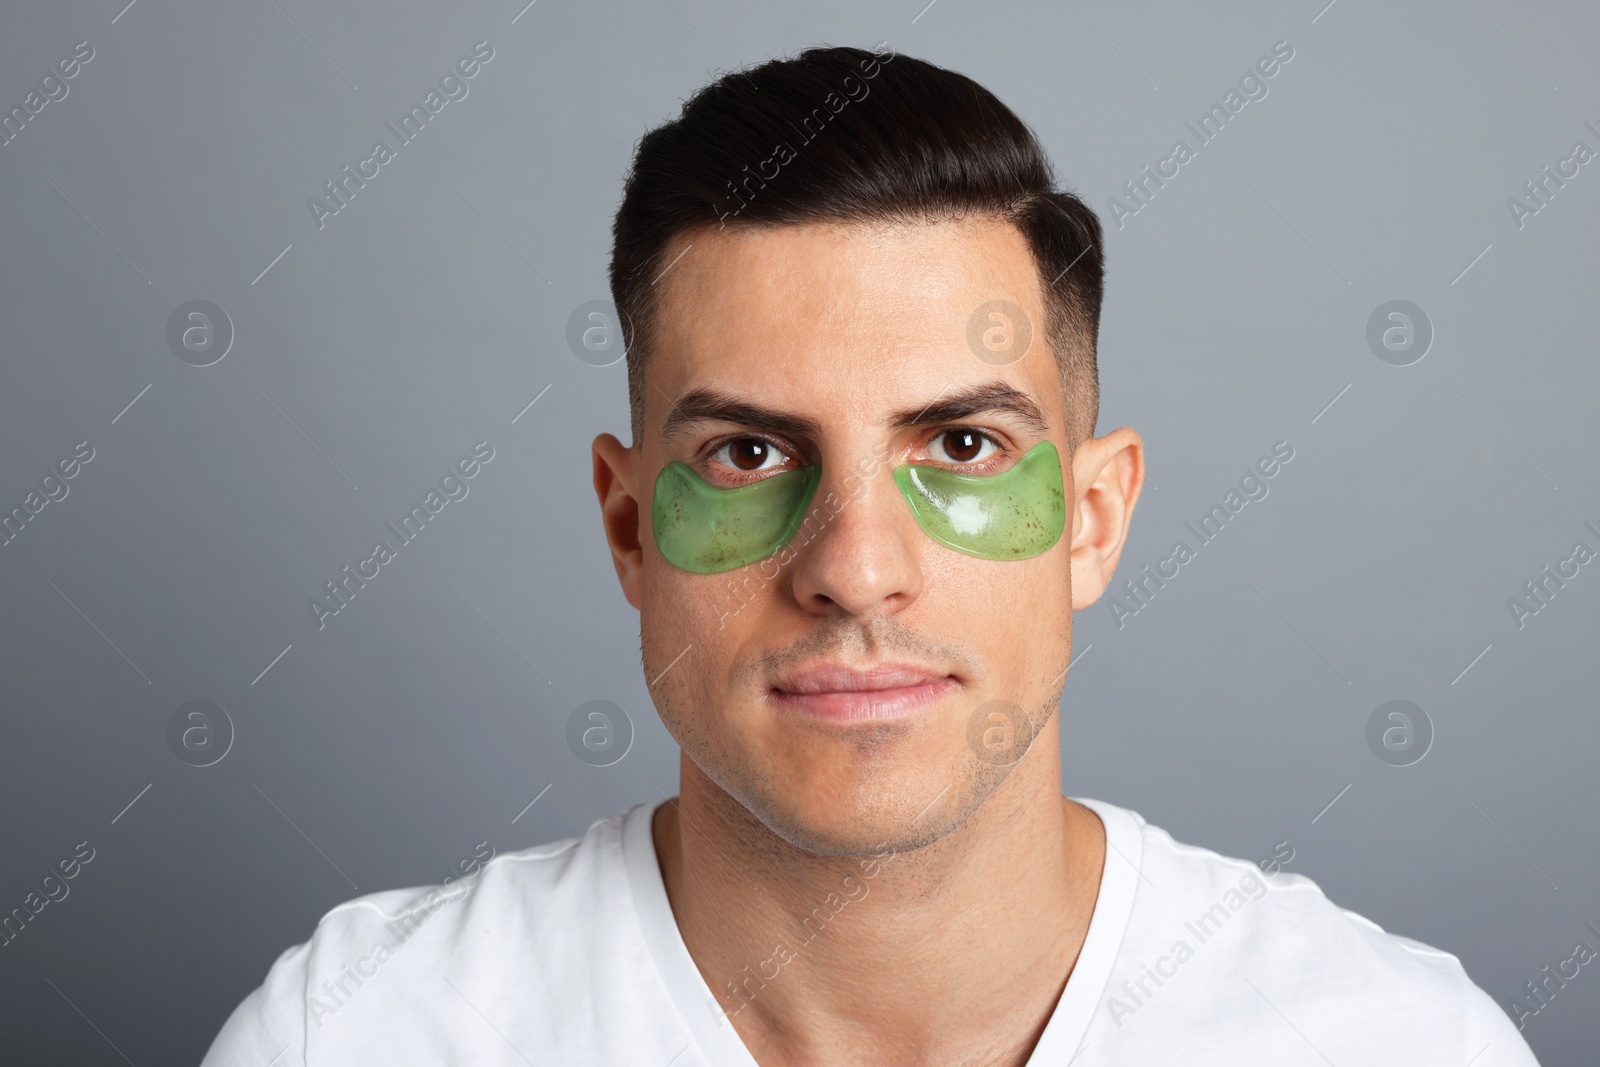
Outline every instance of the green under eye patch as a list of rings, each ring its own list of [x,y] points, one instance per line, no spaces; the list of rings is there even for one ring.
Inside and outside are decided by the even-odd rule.
[[[1025,454],[1013,467],[997,475],[970,475],[931,465],[901,465],[892,473],[918,524],[930,537],[955,551],[990,560],[1018,560],[1042,554],[1059,540],[1065,525],[1065,499],[1059,455],[1053,444],[1044,441]],[[735,488],[718,488],[701,479],[686,463],[666,464],[656,479],[651,511],[654,536],[662,556],[679,569],[702,574],[721,573],[765,559],[784,547],[800,527],[820,480],[821,468],[809,465]]]
[[[936,541],[963,554],[991,560],[1017,560],[1042,554],[1056,543],[1064,530],[1066,508],[1061,466],[1057,449],[1049,442],[1041,442],[1004,473],[992,475],[972,475],[933,466],[908,464],[896,468],[893,475],[921,528]]]
[[[675,461],[663,467],[656,481],[652,504],[652,525],[657,547],[668,561],[683,570],[705,574],[727,571],[764,559],[781,549],[800,526],[820,478],[820,467],[808,466],[768,477],[748,485],[732,488],[718,488],[704,481],[688,465]]]

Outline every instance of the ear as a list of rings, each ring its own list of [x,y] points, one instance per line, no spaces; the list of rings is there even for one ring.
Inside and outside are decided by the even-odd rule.
[[[1078,444],[1071,461],[1074,497],[1071,543],[1071,579],[1072,609],[1079,612],[1097,602],[1114,574],[1144,479],[1143,442],[1134,430],[1124,427],[1099,438],[1086,439]]]
[[[640,609],[643,553],[642,542],[641,505],[637,494],[638,454],[625,446],[612,434],[601,434],[593,441],[593,483],[600,505],[604,529],[624,596],[635,609]]]

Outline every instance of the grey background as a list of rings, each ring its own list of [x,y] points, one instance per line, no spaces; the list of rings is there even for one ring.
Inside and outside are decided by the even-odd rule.
[[[1600,162],[1590,164],[1519,230],[1505,202],[1600,122],[1596,9],[1577,0],[1531,7],[1500,0],[1115,5],[1108,2],[742,5],[695,0],[418,3],[77,1],[9,7],[0,19],[0,104],[8,111],[81,39],[96,56],[0,155],[0,502],[9,510],[82,439],[97,455],[0,555],[0,912],[12,910],[83,839],[97,855],[0,956],[0,1038],[6,1062],[194,1062],[231,1009],[327,909],[359,892],[437,881],[481,840],[504,852],[579,832],[593,820],[676,789],[676,750],[646,701],[633,612],[617,592],[589,483],[588,443],[597,430],[627,431],[624,366],[588,367],[565,344],[568,314],[605,291],[610,222],[635,139],[717,72],[821,43],[889,46],[977,77],[1040,132],[1061,174],[1107,221],[1109,277],[1101,343],[1104,429],[1130,423],[1146,436],[1151,479],[1117,580],[1154,561],[1277,440],[1296,456],[1220,536],[1120,630],[1103,604],[1078,616],[1078,659],[1063,699],[1066,791],[1131,806],[1179,839],[1255,860],[1283,840],[1333,900],[1396,932],[1451,951],[1502,1005],[1600,923],[1594,783],[1600,565],[1589,565],[1520,631],[1505,603],[1600,520],[1594,404]],[[306,602],[484,438],[497,452],[471,486],[320,632]],[[470,86],[319,232],[306,205],[480,39],[496,51]],[[1120,230],[1106,204],[1281,39],[1296,52],[1255,101]],[[1586,967],[1524,1031],[1544,1064],[1579,1064],[1595,1046],[1600,977]],[[177,760],[164,736],[173,708],[195,698],[224,706],[238,733],[226,759],[203,770]],[[1365,343],[1367,316],[1391,298],[1423,306],[1437,335],[1426,358],[1407,368],[1380,363]],[[627,708],[637,739],[615,766],[585,766],[564,741],[571,710],[595,698]],[[167,349],[167,317],[191,298],[225,307],[238,335],[224,360],[196,369]],[[1370,713],[1396,697],[1420,704],[1437,734],[1421,763],[1389,767],[1366,744]]]

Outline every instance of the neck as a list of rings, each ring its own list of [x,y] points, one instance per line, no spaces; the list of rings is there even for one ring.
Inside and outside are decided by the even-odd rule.
[[[653,834],[670,903],[688,950],[737,1033],[763,1067],[846,1062],[1024,1065],[1077,960],[1096,900],[1105,852],[1104,830],[1094,812],[1060,796],[1057,728],[1053,720],[999,788],[955,831],[914,851],[839,857],[804,852],[779,837],[685,757],[681,761],[681,796],[657,810]]]

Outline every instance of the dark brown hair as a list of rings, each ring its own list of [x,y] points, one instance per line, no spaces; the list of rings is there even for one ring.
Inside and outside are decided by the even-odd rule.
[[[634,444],[642,440],[645,390],[644,371],[651,345],[663,254],[673,236],[696,227],[790,225],[824,221],[916,224],[977,215],[1007,219],[1023,233],[1037,262],[1048,320],[1043,333],[1060,365],[1070,445],[1093,434],[1098,412],[1096,341],[1103,285],[1102,230],[1097,217],[1075,194],[1055,190],[1050,162],[1032,131],[992,93],[962,74],[890,51],[829,46],[722,76],[687,99],[679,117],[650,131],[641,138],[614,223],[609,285],[623,324]]]

